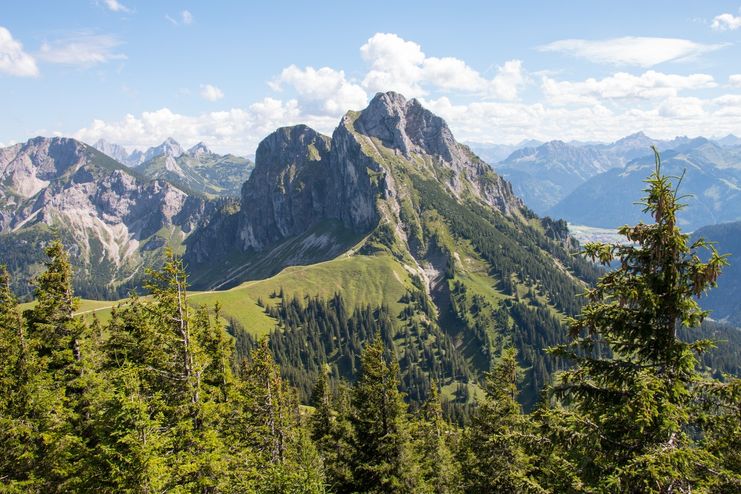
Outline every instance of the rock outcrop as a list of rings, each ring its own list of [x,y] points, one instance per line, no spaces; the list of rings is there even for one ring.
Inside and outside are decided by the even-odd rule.
[[[445,121],[427,110],[416,99],[408,100],[395,92],[377,94],[364,111],[346,113],[330,138],[302,125],[278,129],[261,142],[257,150],[254,170],[242,189],[240,210],[228,219],[215,217],[210,225],[196,235],[189,243],[187,256],[194,266],[207,265],[218,257],[240,257],[225,253],[225,245],[252,258],[239,268],[247,276],[255,257],[272,256],[274,272],[289,264],[314,262],[342,250],[383,222],[395,225],[398,235],[405,239],[405,232],[421,227],[407,224],[412,218],[401,218],[402,203],[415,193],[410,189],[409,174],[416,174],[443,183],[451,195],[462,201],[471,200],[480,201],[506,215],[517,215],[524,205],[513,193],[510,184],[493,172],[465,146],[457,143]],[[279,260],[273,251],[285,242],[297,241],[327,224],[333,225],[331,233],[323,232],[321,242],[312,237],[312,245],[321,244],[325,249],[305,249],[306,242],[295,248],[300,252]]]
[[[0,176],[3,184],[0,188],[0,250],[14,244],[15,240],[34,231],[39,241],[45,241],[54,236],[53,231],[77,254],[73,260],[81,276],[101,290],[117,288],[134,273],[143,271],[145,257],[166,244],[177,245],[193,231],[207,212],[213,208],[205,199],[191,196],[166,181],[149,179],[133,174],[129,169],[93,148],[73,139],[39,137],[0,151]],[[41,256],[42,244],[29,247],[29,255]]]

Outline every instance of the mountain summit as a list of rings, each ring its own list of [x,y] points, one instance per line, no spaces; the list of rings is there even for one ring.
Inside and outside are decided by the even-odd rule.
[[[377,94],[365,110],[346,112],[330,138],[304,125],[279,128],[258,145],[254,171],[243,187],[239,205],[227,204],[209,223],[188,237],[185,257],[194,287],[207,290],[237,286],[243,281],[275,276],[271,284],[285,283],[286,293],[309,295],[342,293],[352,303],[389,305],[402,312],[400,326],[423,335],[427,330],[438,343],[439,369],[415,370],[409,355],[402,367],[404,373],[444,374],[445,382],[461,382],[462,376],[487,371],[498,340],[512,336],[534,378],[528,382],[543,382],[556,367],[542,351],[563,336],[557,314],[575,314],[584,280],[594,280],[594,267],[568,251],[575,248],[564,223],[538,219],[513,192],[512,186],[465,146],[457,142],[444,120],[424,108],[419,101],[391,92]],[[528,403],[535,399],[535,391],[526,392]]]
[[[253,173],[242,189],[240,213],[230,223],[233,231],[205,234],[232,238],[219,246],[236,244],[243,253],[257,254],[274,248],[283,241],[309,235],[308,243],[284,261],[270,266],[275,270],[287,264],[303,263],[334,256],[350,246],[341,239],[356,241],[358,236],[366,234],[381,224],[393,225],[401,241],[406,243],[410,233],[416,238],[422,227],[418,215],[410,210],[415,192],[410,188],[412,176],[435,180],[446,192],[459,200],[476,200],[506,215],[520,215],[524,204],[513,193],[510,185],[492,171],[465,146],[457,143],[444,120],[427,110],[415,99],[408,100],[398,93],[378,93],[363,112],[347,112],[331,137],[325,136],[304,125],[278,129],[259,144]],[[205,241],[194,243],[191,251],[197,264],[211,258],[214,249]],[[333,233],[325,232],[317,237],[310,235],[317,228],[329,228]],[[248,264],[240,268],[248,278],[252,270]]]

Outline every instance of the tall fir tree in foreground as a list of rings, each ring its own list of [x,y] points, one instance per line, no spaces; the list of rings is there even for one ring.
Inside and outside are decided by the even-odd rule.
[[[561,415],[552,422],[563,456],[572,460],[574,483],[589,491],[610,492],[706,492],[714,483],[739,486],[738,473],[724,469],[716,456],[693,440],[697,424],[693,403],[698,387],[704,379],[697,369],[697,353],[707,350],[711,344],[706,341],[684,342],[677,338],[677,327],[696,328],[708,314],[699,307],[696,299],[715,283],[725,262],[712,246],[701,240],[691,245],[677,225],[677,213],[682,208],[677,195],[678,186],[662,173],[660,156],[654,148],[656,167],[647,181],[644,209],[655,223],[621,227],[619,231],[628,240],[627,244],[590,243],[585,246],[586,255],[604,265],[617,264],[617,268],[607,274],[586,294],[588,302],[578,317],[568,320],[573,343],[553,348],[553,353],[574,363],[574,367],[562,374],[552,390],[570,406],[556,411]],[[700,260],[698,250],[708,246],[711,253],[707,262]],[[610,350],[608,354],[597,346]]]
[[[407,410],[400,388],[398,362],[394,360],[389,363],[384,354],[384,344],[381,335],[377,332],[373,340],[362,350],[360,375],[353,388],[351,421],[354,429],[353,473],[356,491],[361,492],[371,492],[375,493],[390,492],[402,493],[415,491],[418,470],[413,458]]]
[[[529,417],[523,414],[518,398],[518,385],[522,377],[522,371],[517,362],[515,348],[508,347],[503,349],[500,357],[495,361],[493,370],[486,377],[484,388],[486,395],[479,403],[471,424],[465,434],[461,457],[462,468],[465,473],[463,480],[465,492],[475,493],[482,492],[503,492],[536,493],[548,492],[535,480],[535,459],[530,451],[535,447],[534,429]]]

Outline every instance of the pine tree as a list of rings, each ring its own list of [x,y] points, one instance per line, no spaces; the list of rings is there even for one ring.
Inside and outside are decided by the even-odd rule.
[[[384,356],[384,346],[380,334],[376,333],[375,339],[362,350],[360,375],[353,389],[351,419],[354,430],[354,477],[356,490],[363,492],[413,492],[415,487],[415,476],[417,469],[412,455],[406,405],[400,390],[398,363],[394,361],[388,364]]]
[[[485,387],[486,397],[479,403],[471,424],[464,435],[461,461],[464,474],[464,490],[471,493],[486,492],[513,492],[524,493],[545,491],[534,478],[535,466],[534,457],[528,452],[533,442],[533,426],[528,416],[523,415],[520,405],[517,400],[518,390],[517,386],[522,377],[522,371],[517,363],[516,352],[512,347],[506,347],[494,364],[494,369],[486,377]]]
[[[44,262],[45,270],[34,279],[36,304],[24,313],[26,323],[29,349],[37,363],[36,375],[33,379],[39,386],[42,381],[49,387],[43,392],[41,401],[46,409],[37,411],[34,427],[40,432],[37,437],[38,455],[35,466],[37,478],[43,479],[43,491],[48,492],[64,492],[77,489],[84,477],[85,461],[87,454],[87,441],[82,435],[84,429],[87,387],[84,371],[87,365],[84,349],[88,328],[82,319],[73,317],[80,301],[74,296],[72,284],[73,275],[68,256],[61,242],[55,240],[45,250],[48,260]]]
[[[708,349],[708,341],[686,343],[677,338],[677,327],[697,328],[708,313],[700,309],[696,299],[714,284],[725,261],[710,245],[710,259],[703,263],[696,253],[708,244],[701,240],[691,245],[677,225],[677,213],[682,207],[677,196],[677,188],[668,177],[662,174],[660,157],[655,148],[656,170],[647,180],[644,211],[653,217],[654,223],[622,227],[619,231],[630,242],[626,244],[586,244],[586,256],[605,265],[616,263],[618,267],[601,278],[595,287],[586,292],[588,303],[579,315],[569,321],[573,344],[556,347],[554,353],[575,363],[573,368],[563,373],[554,388],[555,395],[565,400],[569,407],[561,423],[560,440],[571,444],[572,460],[583,483],[591,489],[614,492],[688,492],[709,481],[711,477],[730,475],[716,469],[717,459],[694,443],[689,432],[693,425],[691,410],[694,389],[701,378],[696,369],[696,353]],[[609,349],[609,353],[597,350],[597,344]]]
[[[417,492],[427,492],[437,494],[453,493],[460,492],[461,474],[459,467],[452,453],[450,444],[455,442],[455,434],[457,433],[450,424],[445,421],[436,383],[433,383],[430,389],[430,395],[419,411],[414,432],[415,452],[419,460],[422,486],[418,487]]]
[[[16,298],[10,288],[10,276],[5,266],[0,264],[0,452],[0,490],[6,490],[10,492],[35,491],[39,488],[42,479],[36,478],[37,471],[35,467],[40,453],[37,446],[41,441],[35,418],[37,412],[44,413],[48,407],[45,398],[48,395],[39,393],[47,385],[46,374],[39,374],[38,361],[30,348]]]

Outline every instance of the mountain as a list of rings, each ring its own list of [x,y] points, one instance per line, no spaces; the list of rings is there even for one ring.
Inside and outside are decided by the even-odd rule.
[[[650,138],[641,131],[620,139],[612,143],[570,142],[554,141],[515,150],[503,160],[493,163],[493,168],[499,173],[512,182],[515,192],[524,199],[527,205],[539,214],[544,214],[573,191],[577,187],[592,177],[611,169],[624,167],[626,163],[636,158],[648,155],[652,145],[663,150],[676,147],[687,143],[690,139],[683,137],[663,141]]]
[[[536,147],[528,147],[515,151],[504,160],[494,164],[495,170],[513,183],[514,191],[524,199],[525,203],[537,213],[542,213],[566,196],[580,184],[592,177],[607,170],[616,165],[615,161],[593,146],[567,144],[561,141],[551,141]]]
[[[181,146],[173,138],[169,137],[158,146],[150,147],[144,154],[144,158],[143,162],[146,162],[154,158],[161,156],[170,156],[174,158],[180,157],[184,152]]]
[[[733,134],[728,134],[728,135],[715,141],[720,145],[726,147],[741,146],[741,138]]]
[[[540,146],[544,142],[532,139],[527,139],[515,144],[496,144],[472,142],[467,143],[472,150],[482,159],[489,164],[493,164],[503,160],[516,151],[523,148]]]
[[[537,219],[514,193],[510,184],[462,144],[457,143],[445,122],[413,100],[392,92],[377,94],[364,111],[346,113],[330,138],[302,125],[278,129],[259,143],[254,171],[243,187],[240,203],[229,203],[205,225],[188,238],[185,257],[195,289],[230,289],[199,300],[223,300],[225,317],[237,319],[247,311],[264,312],[293,326],[308,303],[318,297],[350,310],[369,310],[369,314],[389,314],[395,322],[393,333],[385,333],[400,358],[405,389],[421,399],[433,378],[441,382],[448,397],[465,404],[476,392],[476,384],[505,340],[516,345],[529,374],[525,402],[532,405],[539,388],[560,365],[545,354],[543,349],[565,338],[561,320],[564,314],[574,314],[580,303],[577,295],[598,273],[592,265],[571,253],[577,247],[568,236],[565,223]],[[310,323],[289,337],[325,345],[321,351],[341,376],[351,378],[356,368],[350,353],[345,357],[331,349],[345,337],[318,334]],[[321,365],[315,362],[299,364],[285,356],[284,364],[298,382],[310,383]]]
[[[138,172],[150,178],[164,179],[174,184],[182,189],[212,197],[217,196],[238,197],[243,183],[247,180],[254,165],[250,160],[230,154],[220,155],[212,152],[205,144],[201,142],[192,147],[186,153],[173,139],[169,139],[162,144],[147,151],[147,155],[153,155],[136,168]]]
[[[683,200],[689,206],[679,214],[680,226],[686,230],[693,230],[707,224],[734,221],[741,218],[741,148],[724,148],[704,138],[696,138],[662,154],[663,170],[670,175],[678,177],[684,174],[679,193],[688,196]],[[653,156],[648,156],[630,161],[625,168],[616,168],[595,176],[580,185],[546,213],[552,217],[563,218],[572,223],[599,227],[614,228],[627,223],[634,223],[644,218],[640,207],[634,204],[641,198],[645,178],[654,170]]]
[[[95,148],[129,167],[136,168],[137,172],[150,178],[167,180],[183,190],[212,197],[219,196],[238,197],[243,184],[250,174],[253,164],[249,159],[230,154],[220,155],[211,151],[205,143],[200,142],[186,151],[173,138],[168,138],[158,146],[151,147],[144,152],[136,150],[130,154],[120,145],[113,144],[101,139],[94,144]]]
[[[123,146],[113,143],[111,143],[103,139],[100,139],[92,146],[96,149],[112,158],[120,163],[129,165],[130,161],[130,155]]]
[[[654,146],[661,151],[672,149],[690,142],[689,138],[682,136],[676,137],[670,140],[662,140],[654,139],[648,136],[643,132],[637,132],[608,144],[598,144],[593,147],[598,150],[608,157],[613,161],[613,166],[623,166],[634,159],[646,156],[651,154],[651,146]]]
[[[202,198],[191,196],[166,181],[149,179],[131,170],[92,147],[73,139],[37,137],[24,143],[0,149],[0,256],[12,272],[15,286],[19,294],[28,295],[28,280],[40,269],[41,247],[58,235],[71,252],[76,269],[76,286],[80,294],[90,297],[122,295],[140,283],[145,267],[157,265],[166,245],[181,251],[183,241],[215,206]]]
[[[741,328],[741,221],[708,226],[698,229],[693,235],[693,240],[700,238],[713,242],[719,253],[728,255],[729,266],[724,267],[718,282],[718,287],[711,290],[705,298],[701,299],[702,307],[711,311],[711,316],[715,319],[724,320]]]

